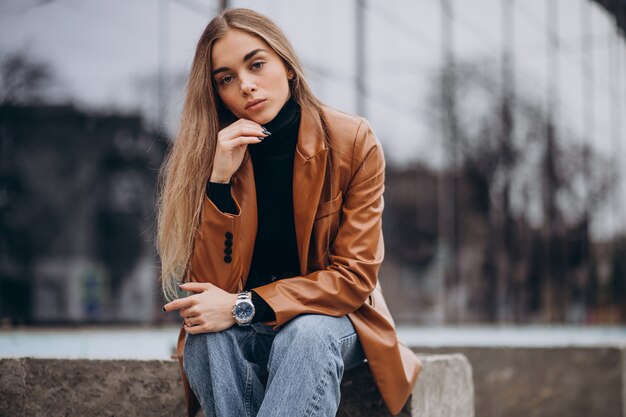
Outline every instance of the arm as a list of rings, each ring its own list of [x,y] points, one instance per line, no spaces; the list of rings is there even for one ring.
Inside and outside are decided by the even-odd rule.
[[[210,182],[207,183],[206,193],[208,198],[212,201],[219,211],[224,213],[235,214],[237,213],[237,208],[230,190],[231,186],[230,183],[224,183]],[[253,289],[252,292],[252,301],[255,307],[255,315],[252,321],[253,323],[261,321],[271,321],[275,319],[274,311],[271,308]]]
[[[352,312],[359,308],[376,287],[378,271],[384,256],[384,246],[382,232],[382,222],[385,160],[380,144],[367,123],[362,123],[357,134],[354,158],[354,170],[342,206],[342,220],[336,237],[330,252],[330,263],[325,269],[316,271],[304,276],[283,279],[254,289],[274,310],[276,317],[275,327],[279,327],[299,314],[316,313],[337,316],[342,316]]]

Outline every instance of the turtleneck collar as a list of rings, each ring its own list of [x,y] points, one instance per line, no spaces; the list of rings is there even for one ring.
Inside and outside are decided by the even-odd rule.
[[[298,132],[300,123],[301,109],[292,94],[281,109],[273,119],[263,126],[271,133],[263,142],[248,146],[249,151],[253,157],[257,155],[274,156],[282,156],[286,154],[294,152],[297,142]]]
[[[275,133],[279,135],[286,129],[292,128],[296,122],[299,122],[300,114],[300,107],[295,98],[291,95],[276,116],[269,122],[263,126],[273,134]]]

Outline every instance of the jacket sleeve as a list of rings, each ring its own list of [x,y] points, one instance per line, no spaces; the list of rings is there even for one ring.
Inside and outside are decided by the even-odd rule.
[[[213,195],[209,196],[208,189],[204,196],[198,231],[195,236],[189,271],[191,281],[204,282],[210,282],[229,292],[235,292],[237,284],[237,278],[241,273],[241,267],[233,259],[233,254],[236,249],[237,236],[240,232],[241,208],[236,200],[232,198],[229,184],[221,189],[213,188],[212,195],[217,189],[218,196]]]
[[[231,193],[231,183],[216,183],[208,181],[206,189],[206,195],[222,213],[236,214],[237,210],[236,205]],[[256,311],[252,323],[255,323],[261,321],[271,321],[275,319],[275,314],[269,305],[252,289],[252,301]]]
[[[364,304],[377,285],[378,271],[384,257],[384,245],[382,231],[383,198],[385,174],[385,159],[380,143],[373,133],[368,123],[364,121],[358,128],[354,149],[352,175],[343,199],[341,220],[336,237],[330,251],[330,264],[324,269],[318,270],[303,276],[287,278],[254,289],[275,311],[276,320],[271,323],[276,329],[298,315],[308,313],[324,314],[339,317],[354,311]]]

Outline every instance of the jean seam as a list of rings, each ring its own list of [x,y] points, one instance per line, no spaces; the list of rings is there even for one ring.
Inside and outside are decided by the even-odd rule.
[[[357,334],[355,333],[353,333],[347,336],[342,337],[338,342],[343,345],[347,339],[348,340],[357,337]]]
[[[251,417],[251,395],[252,387],[251,366],[249,362],[245,360],[246,366],[246,377],[245,396],[245,400],[244,404],[247,416]]]
[[[252,378],[252,371],[250,362],[244,358],[243,360],[246,365],[246,373],[244,393],[244,407],[246,411],[247,416],[251,417],[251,404]],[[239,347],[240,351],[244,352],[248,343],[255,338],[255,331],[250,331],[244,335],[240,342]]]
[[[328,381],[332,376],[332,361],[328,361],[321,379],[316,385],[316,390],[315,388],[314,394],[311,400],[312,402],[310,406],[306,409],[305,416],[312,417],[314,412],[316,411],[319,413],[320,409],[319,402],[324,393],[324,389],[327,387]],[[336,354],[341,355],[340,350],[338,346],[340,342],[335,340],[331,345],[331,350],[334,350]]]
[[[193,335],[187,334],[185,339],[185,343],[183,351],[183,370],[185,374],[188,383],[191,390],[201,404],[201,407],[205,407],[202,400],[202,396],[198,394],[201,392],[200,387],[196,383],[196,378],[189,378],[187,368],[186,370],[186,365],[189,365],[189,356],[187,350],[187,343],[192,343],[189,336],[195,336]]]
[[[268,357],[267,365],[268,369],[272,366],[273,362],[274,350],[275,352],[274,346],[275,346],[272,340],[272,346],[271,344],[270,351]]]

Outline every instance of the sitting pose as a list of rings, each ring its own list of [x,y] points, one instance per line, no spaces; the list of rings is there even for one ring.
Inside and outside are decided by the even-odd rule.
[[[247,9],[228,9],[209,22],[198,43],[190,74],[179,130],[164,164],[159,206],[158,246],[162,267],[162,287],[168,301],[163,310],[178,311],[183,320],[177,347],[188,414],[193,417],[201,406],[206,416],[335,416],[340,402],[340,383],[345,370],[367,362],[381,395],[391,414],[398,414],[403,407],[422,367],[420,361],[399,339],[378,283],[378,271],[384,256],[382,225],[385,162],[382,147],[366,120],[322,105],[306,82],[301,65],[284,33],[267,17]],[[194,294],[177,299],[176,287]]]

